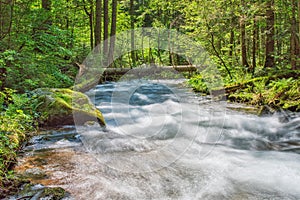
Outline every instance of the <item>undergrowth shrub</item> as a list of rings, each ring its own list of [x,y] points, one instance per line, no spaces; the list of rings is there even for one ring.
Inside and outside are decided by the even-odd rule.
[[[29,112],[34,112],[30,109],[26,110],[26,106],[28,102],[28,98],[24,95],[16,94],[14,90],[10,89],[6,89],[0,92],[0,186],[4,188],[3,181],[8,179],[12,172],[11,168],[16,161],[17,151],[26,138],[27,134],[34,133],[36,125],[34,122],[33,115]]]

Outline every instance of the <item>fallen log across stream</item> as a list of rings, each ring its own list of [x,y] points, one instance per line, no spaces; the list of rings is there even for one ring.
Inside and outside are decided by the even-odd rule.
[[[106,68],[103,74],[103,76],[109,76],[120,75],[124,75],[132,70],[139,71],[144,71],[145,69],[149,69],[154,70],[153,72],[159,71],[164,70],[162,71],[170,70],[174,70],[178,72],[190,72],[190,73],[198,71],[196,70],[198,69],[194,66],[189,65],[186,65],[182,66],[165,66],[161,67],[157,66],[146,68],[132,68],[134,69],[128,68]]]
[[[103,68],[101,73],[95,74],[95,76],[91,78],[91,73],[87,67],[81,64],[76,63],[79,69],[79,73],[76,80],[85,79],[83,82],[79,81],[74,87],[75,90],[83,92],[87,91],[92,88],[96,85],[103,82],[108,81],[114,81],[118,80],[123,76],[134,78],[157,77],[155,76],[159,77],[164,74],[161,72],[165,72],[164,75],[168,74],[170,77],[178,75],[179,73],[188,72],[190,75],[199,69],[195,66],[190,65],[174,66],[151,66],[147,67],[127,68]],[[90,77],[88,81],[86,76]]]

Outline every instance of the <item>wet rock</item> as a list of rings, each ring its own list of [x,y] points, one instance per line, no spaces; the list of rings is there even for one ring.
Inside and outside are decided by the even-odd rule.
[[[42,166],[47,164],[47,161],[45,159],[41,158],[37,157],[39,158],[34,159],[34,163],[38,166]]]
[[[277,110],[269,106],[265,105],[261,106],[261,107],[258,113],[259,116],[266,116],[274,114],[276,111]]]
[[[27,183],[29,183],[29,180],[25,178],[25,177],[20,174],[15,174],[15,175],[8,178],[6,178],[3,180],[2,181],[2,186],[0,188],[0,199],[5,199],[5,197],[6,197],[17,192],[21,186]]]
[[[62,188],[58,187],[46,187],[40,184],[32,185],[34,184],[26,184],[20,189],[22,190],[15,195],[7,198],[5,199],[8,200],[26,199],[31,200],[52,200],[73,199],[69,196],[71,195]]]
[[[46,177],[47,176],[45,172],[42,170],[38,168],[32,168],[25,170],[25,171],[23,175],[28,178],[33,179],[41,179]]]
[[[249,106],[242,104],[227,103],[226,107],[229,109],[234,110],[241,112],[245,112],[246,113],[258,115],[260,111],[260,109],[258,108],[253,106]]]
[[[88,121],[97,121],[101,126],[105,126],[105,121],[103,117],[101,112],[94,106],[86,95],[80,92],[73,91],[69,89],[40,88],[33,91],[33,97],[31,102],[35,107],[35,108],[40,114],[39,120],[39,124],[43,126],[71,125],[75,123],[78,125],[81,125]]]
[[[63,188],[57,187],[53,187],[55,188],[45,188],[42,193],[41,195],[41,199],[57,200],[64,199],[62,198],[66,197],[66,192]]]

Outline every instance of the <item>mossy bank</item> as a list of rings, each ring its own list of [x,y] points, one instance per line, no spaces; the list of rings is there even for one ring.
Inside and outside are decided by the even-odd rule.
[[[16,191],[20,185],[24,182],[24,179],[16,176],[13,170],[13,167],[16,163],[16,159],[19,151],[24,143],[34,135],[35,135],[40,127],[50,127],[75,124],[80,125],[88,121],[97,121],[101,126],[105,126],[105,122],[101,112],[94,106],[85,94],[67,89],[41,88],[25,94],[17,94],[15,90],[7,89],[3,92],[0,92],[0,198]]]
[[[221,94],[226,96],[226,99],[232,102],[244,103],[257,106],[258,107],[264,106],[268,106],[273,109],[278,110],[288,110],[296,112],[300,112],[300,81],[299,77],[296,72],[292,72],[294,73],[289,74],[266,76],[262,76],[234,82],[230,82],[224,83],[224,88],[207,88],[205,81],[201,75],[197,75],[190,79],[188,83],[196,92],[200,92],[206,94]]]

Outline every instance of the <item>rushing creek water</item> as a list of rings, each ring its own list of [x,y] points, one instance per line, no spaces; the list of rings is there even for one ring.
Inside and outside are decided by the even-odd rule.
[[[32,139],[29,144],[24,150],[24,155],[19,160],[19,164],[16,169],[23,173],[30,173],[38,175],[32,178],[34,182],[52,186],[60,186],[69,191],[74,199],[185,199],[300,199],[300,116],[296,113],[287,113],[261,117],[228,109],[225,101],[220,101],[194,94],[181,86],[180,81],[128,81],[130,82],[108,83],[99,85],[87,93],[95,104],[103,113],[107,123],[106,129],[92,123],[85,126],[67,126],[53,130],[47,130]]]

